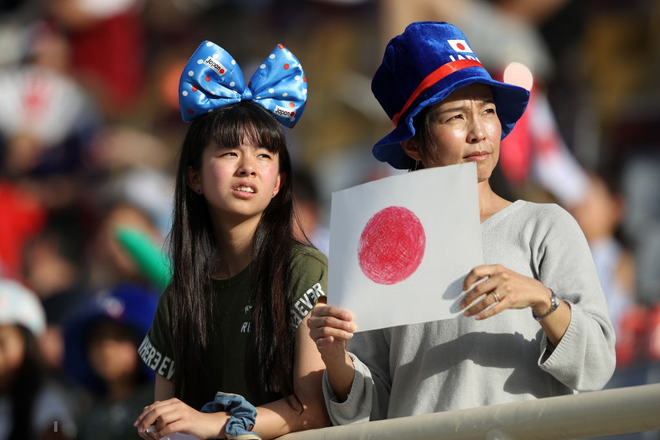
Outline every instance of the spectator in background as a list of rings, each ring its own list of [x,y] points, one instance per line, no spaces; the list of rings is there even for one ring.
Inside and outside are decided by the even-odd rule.
[[[91,140],[95,135],[99,123],[94,106],[79,86],[67,73],[67,45],[63,37],[48,25],[39,22],[26,31],[28,44],[22,63],[0,69],[0,174],[11,186],[35,199],[43,212],[44,218],[52,212],[79,211],[85,194],[87,178],[94,172],[87,165],[86,158]],[[19,240],[24,231],[18,230]],[[16,277],[15,272],[7,275]]]
[[[75,435],[74,415],[68,402],[55,384],[49,381],[43,369],[37,340],[45,329],[45,318],[43,309],[36,295],[17,282],[0,279],[0,440],[20,440],[73,439]]]
[[[161,246],[163,238],[151,217],[142,209],[135,204],[120,200],[110,202],[110,206],[101,215],[100,224],[96,232],[93,242],[90,286],[98,288],[108,285],[112,285],[121,281],[128,281],[140,283],[147,285],[151,284],[151,280],[141,271],[140,266],[133,256],[123,245],[119,239],[118,234],[125,230],[137,232],[142,234],[153,242],[155,246]]]
[[[140,14],[143,0],[47,0],[45,4],[48,11],[57,24],[66,30],[71,47],[72,73],[87,89],[95,99],[105,116],[111,118],[118,118],[128,113],[139,99],[143,88],[145,75],[144,62],[144,29]]]
[[[660,272],[657,265],[660,260],[660,190],[660,138],[654,148],[650,143],[646,149],[641,148],[625,158],[622,180],[622,189],[628,205],[628,209],[623,224],[625,235],[631,241],[638,262],[637,275],[637,295],[641,303],[649,306],[660,305]],[[656,131],[649,126],[649,130]]]
[[[594,259],[607,301],[613,326],[617,335],[620,335],[623,316],[636,304],[635,291],[635,262],[632,253],[624,245],[620,238],[618,231],[622,223],[625,211],[625,204],[621,194],[617,189],[612,177],[604,179],[592,171],[589,175],[589,184],[585,195],[580,202],[572,207],[569,211],[575,218],[583,231],[588,242]]]
[[[75,309],[66,324],[65,337],[66,350],[65,369],[75,383],[84,389],[87,404],[79,422],[78,440],[106,440],[140,438],[133,425],[135,415],[153,400],[153,372],[139,360],[137,349],[142,338],[146,335],[156,308],[158,294],[150,288],[130,283],[120,283],[111,288],[102,290]]]
[[[66,379],[62,372],[64,352],[63,322],[66,316],[86,295],[86,269],[84,265],[84,233],[77,217],[51,215],[43,231],[36,237],[26,243],[22,267],[22,276],[26,285],[38,295],[46,312],[46,328],[40,340],[40,346],[44,362],[44,366],[51,375],[66,383]]]
[[[299,169],[294,172],[294,206],[299,222],[297,225],[301,231],[313,245],[327,256],[329,248],[329,230],[323,225],[322,212],[322,208],[320,204],[317,186],[314,175],[306,170]]]

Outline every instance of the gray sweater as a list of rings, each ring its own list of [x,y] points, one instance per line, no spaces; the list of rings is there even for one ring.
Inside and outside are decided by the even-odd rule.
[[[615,369],[615,339],[606,302],[586,239],[573,217],[557,205],[517,201],[481,224],[485,264],[500,264],[521,274],[538,279],[571,306],[572,315],[570,325],[558,346],[553,350],[538,322],[534,320],[530,309],[508,310],[482,321],[464,317],[357,333],[347,346],[356,368],[351,390],[346,402],[338,403],[325,373],[323,390],[332,422],[336,425],[454,410],[540,398],[603,388]]]

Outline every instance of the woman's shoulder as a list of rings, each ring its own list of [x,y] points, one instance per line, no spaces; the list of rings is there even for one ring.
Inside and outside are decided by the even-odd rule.
[[[520,200],[516,203],[520,203],[520,212],[523,216],[545,222],[552,223],[561,222],[576,223],[572,215],[565,209],[559,205],[554,203],[540,203]]]
[[[537,237],[555,237],[560,236],[564,239],[569,239],[569,237],[577,238],[577,236],[582,236],[582,231],[574,217],[564,208],[554,203],[540,203],[525,201],[520,201],[520,208],[514,217],[521,230],[526,231],[530,234]]]

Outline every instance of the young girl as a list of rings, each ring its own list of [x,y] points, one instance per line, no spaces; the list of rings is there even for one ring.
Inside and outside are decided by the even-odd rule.
[[[224,437],[229,414],[225,412],[208,414],[197,411],[218,392],[240,394],[258,409],[254,431],[263,438],[272,438],[293,431],[329,425],[321,390],[323,362],[308,334],[306,315],[326,289],[327,259],[319,252],[293,239],[292,168],[281,123],[291,128],[297,121],[306,103],[306,79],[297,59],[279,44],[244,88],[242,72],[227,52],[207,41],[195,52],[184,70],[180,85],[181,109],[184,120],[193,120],[181,149],[175,193],[175,211],[170,239],[173,262],[172,284],[162,296],[151,329],[140,348],[141,357],[156,373],[156,402],[145,409],[135,423],[144,438],[160,438],[176,431],[201,438]]]

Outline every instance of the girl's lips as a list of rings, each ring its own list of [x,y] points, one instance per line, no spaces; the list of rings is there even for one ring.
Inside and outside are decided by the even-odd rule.
[[[249,198],[254,196],[257,192],[256,186],[250,183],[242,182],[237,184],[232,187],[232,191],[238,196],[242,198]]]

